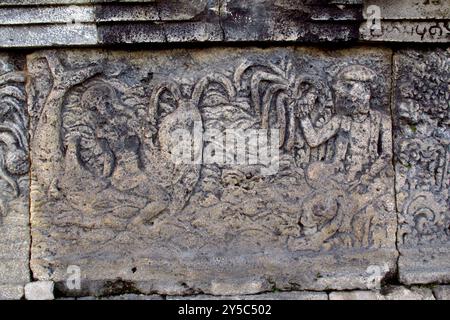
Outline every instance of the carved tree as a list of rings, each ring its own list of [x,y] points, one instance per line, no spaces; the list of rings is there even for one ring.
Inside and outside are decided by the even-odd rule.
[[[276,126],[280,131],[280,148],[284,147],[288,150],[291,150],[294,144],[296,125],[296,114],[301,113],[310,113],[314,111],[307,106],[302,104],[301,101],[310,90],[314,90],[318,93],[317,100],[324,106],[331,101],[331,93],[321,81],[313,76],[299,74],[291,61],[282,61],[280,65],[269,63],[264,65],[260,65],[247,61],[237,68],[234,78],[240,89],[243,79],[245,73],[252,69],[250,79],[250,92],[256,115],[260,118],[262,128],[267,129],[272,125],[271,116],[272,109],[275,109],[276,119]]]

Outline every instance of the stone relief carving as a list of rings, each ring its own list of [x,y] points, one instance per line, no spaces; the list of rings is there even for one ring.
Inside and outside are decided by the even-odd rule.
[[[225,262],[220,276],[226,279],[235,258],[247,253],[251,262],[240,262],[247,277],[253,274],[251,263],[263,263],[263,274],[268,260],[253,260],[252,256],[264,249],[267,255],[274,251],[287,262],[279,267],[295,282],[304,265],[293,268],[294,261],[303,255],[326,259],[327,253],[343,252],[348,259],[362,259],[361,250],[386,252],[372,259],[377,262],[387,262],[392,267],[396,254],[394,241],[396,218],[394,209],[391,131],[388,106],[388,73],[377,74],[373,70],[389,70],[387,53],[374,51],[365,57],[356,52],[349,57],[315,57],[310,51],[237,52],[228,58],[229,51],[218,50],[205,57],[193,51],[189,57],[175,51],[166,56],[139,53],[106,55],[95,52],[84,57],[82,53],[46,52],[27,57],[31,78],[28,84],[32,122],[32,218],[33,228],[32,269],[41,278],[62,279],[65,265],[76,261],[88,269],[89,275],[105,280],[113,277],[113,271],[86,263],[88,256],[101,254],[121,268],[133,261],[143,273],[125,273],[125,278],[141,282],[173,281],[172,274],[187,275],[192,270],[193,285],[210,286],[216,258],[224,256]],[[275,130],[280,133],[275,141],[267,136],[262,140],[279,150],[279,166],[277,171],[265,175],[262,163],[235,163],[237,149],[223,157],[224,161],[207,161],[218,149],[230,147],[210,137],[215,136],[228,137],[229,129],[248,130]],[[193,142],[192,162],[175,161],[173,152],[178,140],[172,134],[179,129],[202,138]],[[162,265],[176,257],[182,260],[171,265],[169,274]],[[367,265],[352,265],[354,274],[364,273]],[[207,267],[208,273],[203,278],[197,270]],[[172,56],[183,56],[170,66]],[[198,261],[210,256],[200,268]],[[313,279],[307,286],[317,288]],[[329,272],[337,269],[331,262]],[[143,263],[150,256],[150,265]]]
[[[102,220],[102,216],[109,216],[104,222],[106,226],[118,230],[126,230],[135,227],[139,228],[151,222],[153,218],[167,211],[180,210],[185,204],[198,178],[199,168],[181,167],[174,164],[160,142],[177,126],[187,127],[200,120],[198,112],[190,106],[181,105],[178,100],[173,100],[171,111],[160,108],[158,95],[166,91],[172,93],[169,87],[161,87],[158,93],[152,99],[152,104],[145,103],[139,95],[143,88],[137,87],[128,87],[113,78],[109,79],[99,78],[102,70],[100,65],[87,66],[77,70],[65,68],[54,53],[35,58],[44,59],[50,69],[53,82],[39,116],[33,134],[33,147],[36,151],[32,162],[36,169],[36,179],[49,198],[50,202],[63,200],[69,212],[78,212],[83,215],[89,214],[96,221]],[[150,124],[144,123],[151,116]],[[49,159],[44,155],[54,155]],[[80,217],[83,221],[87,217]]]
[[[392,177],[392,170],[382,170],[389,167],[389,162],[392,156],[389,118],[370,107],[370,83],[375,77],[375,72],[361,65],[350,65],[342,68],[332,81],[331,88],[321,78],[298,74],[290,61],[286,61],[284,66],[270,65],[272,66],[245,64],[239,67],[234,77],[238,79],[249,69],[254,69],[249,78],[252,102],[263,129],[274,126],[280,129],[280,147],[285,150],[285,159],[292,155],[297,166],[303,171],[300,176],[304,183],[303,191],[309,190],[301,208],[299,216],[295,217],[290,229],[295,235],[289,235],[288,246],[294,250],[318,250],[322,248],[379,246],[387,236],[381,222],[376,220],[377,203],[383,202],[384,189],[368,188],[382,171]],[[370,201],[358,201],[361,195],[371,193]],[[264,82],[269,83],[262,91],[260,85]],[[333,90],[335,101],[331,100]],[[270,116],[272,108],[274,116]]]
[[[29,180],[28,176],[29,170],[28,143],[28,115],[26,111],[24,86],[25,76],[21,70],[23,62],[19,56],[13,56],[1,53],[0,58],[0,236],[0,299],[20,299],[23,294],[23,285],[29,281]]]
[[[22,180],[27,179],[28,167],[29,163],[28,159],[27,116],[24,107],[25,97],[23,85],[25,77],[23,72],[17,71],[12,63],[5,59],[0,59],[0,100],[1,98],[0,117],[1,121],[0,128],[0,179],[2,194],[0,198],[0,217],[6,216],[8,209],[8,203],[18,197],[23,191],[21,188]]]
[[[449,164],[450,139],[449,130],[449,81],[450,67],[448,50],[437,50],[433,52],[406,50],[396,55],[396,111],[395,116],[396,128],[395,132],[397,204],[400,215],[398,236],[400,249],[404,256],[400,261],[401,271],[401,275],[409,281],[419,281],[421,269],[427,268],[441,272],[431,282],[448,278],[448,248],[450,239]],[[408,264],[407,259],[412,259],[422,264],[419,268],[415,263]]]

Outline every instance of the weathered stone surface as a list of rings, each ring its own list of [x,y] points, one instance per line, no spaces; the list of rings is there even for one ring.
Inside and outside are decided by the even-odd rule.
[[[13,285],[9,284],[7,285],[0,285],[0,300],[16,300],[21,299],[24,295],[24,286],[22,285]]]
[[[408,42],[441,43],[446,43],[450,42],[450,21],[441,21],[438,20],[434,21],[382,21],[380,25],[381,30],[372,30],[366,23],[362,23],[360,31],[362,40],[392,42]]]
[[[74,23],[76,22],[81,23],[95,23],[95,13],[94,6],[77,6],[73,5],[71,6],[52,6],[20,7],[16,7],[12,8],[8,7],[0,7],[0,24],[4,25],[49,24]]]
[[[166,0],[162,1],[156,1],[152,4],[146,3],[136,3],[112,4],[96,5],[96,20],[100,22],[129,21],[156,21],[160,22],[167,21],[197,21],[207,19],[212,15],[216,15],[219,11],[219,0],[199,0],[195,1],[185,0]]]
[[[449,89],[450,69],[450,50],[436,49],[434,50],[405,50],[395,54],[395,74],[394,145],[395,149],[397,205],[399,213],[398,247],[400,251],[399,268],[401,282],[408,284],[430,283],[437,282],[446,283],[450,281],[450,231],[449,188],[450,139],[449,120],[450,93]]]
[[[0,26],[0,47],[40,47],[63,46],[97,45],[97,27],[93,24],[64,24],[44,25],[46,24],[30,26],[26,25],[14,26]]]
[[[96,15],[99,22],[99,42],[105,44],[112,43],[183,42],[226,41],[230,42],[241,41],[302,41],[306,42],[341,41],[350,41],[358,38],[358,22],[361,18],[361,7],[356,5],[340,9],[338,5],[322,2],[314,4],[300,2],[264,0],[253,1],[248,3],[234,0],[216,1],[181,2],[177,1],[156,2],[153,6],[143,6],[139,4],[132,6],[126,5],[116,6],[108,5],[98,6]],[[115,23],[117,21],[128,21],[132,24]]]
[[[167,296],[166,300],[239,300],[243,301],[248,300],[328,300],[328,295],[324,292],[318,292],[299,291],[295,292],[286,292],[266,293],[255,295],[226,296],[203,295],[191,296]]]
[[[357,40],[359,36],[357,23],[361,18],[361,7],[357,5],[340,8],[338,4],[330,4],[324,0],[315,3],[307,2],[260,0],[249,2],[245,2],[237,0],[226,0],[221,4],[220,17],[221,26],[224,31],[224,41],[298,41],[313,42],[336,41],[348,41]]]
[[[248,41],[294,41],[305,42],[350,41],[357,40],[359,36],[359,23],[362,18],[362,4],[354,1],[329,3],[329,1],[289,1],[260,0],[247,3],[233,0],[202,0],[194,1],[182,0],[146,1],[95,1],[82,0],[74,1],[62,0],[34,1],[15,3],[4,0],[0,2],[0,40],[0,47],[31,47],[56,45],[60,46],[99,45],[136,43],[207,42],[225,41],[229,42]]]
[[[449,4],[445,1],[437,0],[421,2],[412,0],[392,1],[385,0],[365,1],[364,6],[362,1],[257,0],[248,2],[236,0],[146,0],[134,1],[70,0],[22,1],[16,4],[16,1],[2,0],[0,4],[0,47],[18,47],[99,45],[143,43],[220,42],[270,42],[274,41],[311,43],[365,41],[446,43],[450,42]],[[76,24],[67,26],[68,21]]]
[[[54,287],[54,282],[52,281],[38,281],[36,282],[32,282],[25,285],[25,298],[28,300],[54,300],[54,293],[53,295]]]
[[[378,6],[380,9],[380,19],[392,20],[397,19],[401,20],[406,19],[416,20],[433,19],[449,19],[450,15],[450,2],[443,0],[431,0],[427,1],[407,0],[399,0],[395,1],[383,0],[368,0],[364,2],[364,18],[370,17],[371,9],[370,11],[369,6]]]
[[[396,42],[413,42],[436,43],[442,42],[446,43],[450,42],[450,5],[448,1],[435,0],[427,1],[405,0],[398,1],[378,0],[367,0],[364,4],[364,8],[363,13],[365,21],[361,24],[360,33],[361,40],[375,41]]]
[[[112,25],[98,25],[99,43],[103,44],[140,43],[193,42],[215,42],[224,40],[222,31],[219,24],[200,22],[185,22],[181,23],[173,22],[162,24],[157,24],[151,23],[147,24],[137,23],[132,23]]]
[[[28,138],[27,134],[28,118],[26,109],[24,88],[25,76],[19,69],[23,68],[23,62],[7,54],[0,54],[0,159],[0,297],[20,299],[23,294],[23,285],[29,281],[29,255],[30,239],[28,205],[29,186],[28,171],[29,164],[28,157]]]
[[[330,300],[435,300],[431,289],[425,288],[417,288],[419,287],[407,288],[398,286],[396,287],[389,288],[388,292],[384,293],[377,291],[359,291],[337,292],[332,292],[328,295]]]
[[[385,292],[384,299],[387,300],[435,300],[431,289],[422,287],[416,287],[408,288],[399,286],[395,286],[397,287],[390,288],[386,294]]]
[[[72,295],[98,295],[134,292],[178,295],[201,293],[220,295],[252,294],[277,288],[287,290],[312,290],[368,288],[378,284],[388,273],[394,272],[397,255],[395,247],[396,218],[394,204],[391,128],[389,105],[391,54],[388,50],[360,49],[329,52],[324,50],[300,48],[246,49],[181,50],[154,52],[129,52],[84,50],[44,51],[28,56],[28,91],[31,120],[32,180],[31,186],[32,256],[31,267],[38,280],[55,280],[59,290]],[[80,266],[82,289],[73,293],[64,286],[69,265]],[[219,135],[226,134],[229,139],[256,133],[260,150],[255,150],[255,136],[247,136],[247,148],[224,145]],[[192,146],[192,158],[180,152]],[[264,159],[267,147],[271,153]]]
[[[383,297],[379,292],[375,291],[367,291],[357,290],[355,291],[333,292],[329,293],[329,300],[383,300]]]
[[[447,286],[438,286],[434,288],[433,289],[434,296],[435,296],[437,300],[450,300],[450,285],[445,285]]]
[[[9,5],[14,6],[21,6],[40,5],[44,5],[65,4],[69,5],[78,4],[88,4],[103,3],[112,2],[112,0],[0,0],[0,5],[9,6]],[[121,3],[133,2],[152,3],[158,0],[113,0],[114,2]]]
[[[161,300],[165,299],[161,296],[157,295],[149,295],[129,294],[125,294],[123,295],[104,297],[97,297],[91,296],[75,298],[66,298],[64,299],[89,300]]]

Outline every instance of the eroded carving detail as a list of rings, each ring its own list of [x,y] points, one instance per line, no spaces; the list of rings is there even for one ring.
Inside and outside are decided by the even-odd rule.
[[[398,187],[403,223],[400,236],[403,244],[410,246],[414,246],[418,244],[429,244],[435,241],[445,243],[449,241],[450,232],[448,228],[450,224],[449,207],[449,154],[450,136],[449,131],[450,117],[449,108],[450,104],[449,87],[449,81],[450,67],[448,54],[444,51],[438,51],[428,54],[412,51],[400,56],[403,60],[398,62],[397,115],[398,129],[396,133],[397,142],[396,144],[398,160],[397,168],[398,176]]]
[[[248,219],[248,223],[241,223],[240,228],[254,231],[260,228],[261,232],[269,232],[276,238],[285,240],[291,250],[315,250],[336,248],[381,247],[388,237],[385,222],[376,215],[384,209],[391,214],[390,221],[394,218],[391,194],[381,187],[383,177],[393,177],[390,161],[392,154],[389,117],[370,107],[370,85],[375,77],[374,71],[359,65],[349,65],[340,70],[330,84],[317,76],[299,75],[290,61],[284,61],[279,65],[261,65],[247,61],[238,67],[233,77],[238,91],[245,94],[246,88],[250,99],[247,112],[243,116],[238,104],[225,100],[226,108],[233,108],[234,120],[245,127],[280,128],[280,146],[283,150],[282,159],[285,163],[285,170],[270,178],[255,175],[255,168],[215,168],[222,173],[222,202],[226,202],[228,196],[242,198],[236,192],[251,192],[253,200],[245,209],[227,207],[227,214],[239,213],[242,219]],[[271,214],[263,209],[271,202],[276,204],[277,214]],[[207,128],[210,115],[209,107],[202,107]],[[291,177],[290,183],[283,182],[281,177]],[[336,101],[331,100],[333,90]]]
[[[450,119],[449,77],[450,73],[449,52],[440,49],[432,52],[407,50],[403,51],[396,56],[396,108],[395,119],[396,125],[395,136],[398,209],[400,213],[398,240],[402,254],[400,262],[401,277],[407,282],[420,282],[441,281],[450,277],[450,270],[448,266],[450,237],[450,204],[449,193],[450,133],[449,129]]]
[[[27,116],[24,107],[25,97],[23,84],[25,78],[23,72],[15,70],[13,65],[6,60],[0,60],[0,99],[1,103],[0,110],[0,180],[2,195],[0,198],[0,217],[5,216],[8,211],[8,203],[18,197],[23,191],[23,179],[27,180],[27,176],[29,164],[28,157]]]
[[[123,233],[126,237],[140,234],[143,229],[151,227],[155,218],[163,213],[182,210],[199,176],[199,167],[175,164],[171,160],[169,150],[164,144],[167,135],[177,127],[189,128],[196,121],[201,121],[199,114],[190,106],[183,105],[176,100],[161,107],[156,95],[151,104],[143,98],[145,89],[142,84],[130,87],[113,77],[105,77],[99,64],[83,67],[77,70],[65,68],[54,53],[34,58],[46,61],[51,72],[53,81],[39,115],[32,139],[34,151],[33,164],[39,188],[32,189],[40,193],[37,197],[46,197],[48,202],[41,204],[46,208],[60,208],[60,215],[51,217],[52,223],[63,227],[72,224],[88,229],[85,241],[92,242],[113,240]],[[78,229],[68,231],[67,236],[80,241]],[[168,92],[173,94],[168,86],[159,89],[159,94]],[[94,234],[109,227],[112,232],[103,232],[100,237]]]
[[[32,208],[34,229],[33,270],[38,277],[63,280],[65,266],[75,261],[87,270],[88,276],[101,280],[111,279],[119,268],[124,278],[152,284],[151,290],[161,291],[160,283],[178,283],[183,279],[209,292],[212,279],[232,279],[236,268],[242,268],[242,278],[254,277],[256,270],[288,287],[298,281],[300,270],[315,273],[318,260],[325,259],[330,277],[341,265],[335,255],[339,252],[344,266],[356,259],[360,264],[351,263],[352,273],[359,275],[358,284],[342,284],[350,287],[367,286],[361,275],[367,270],[367,260],[392,267],[396,257],[395,240],[396,217],[394,208],[391,129],[388,115],[389,61],[386,52],[370,51],[368,55],[353,53],[348,57],[314,56],[318,52],[286,50],[235,52],[217,49],[208,54],[171,52],[164,55],[145,53],[103,55],[94,50],[90,59],[80,53],[50,52],[29,57],[30,82],[28,86],[31,101],[33,156]],[[230,148],[225,138],[229,129],[246,130],[278,129],[280,134],[275,143],[280,152],[279,171],[264,175],[262,163],[235,162],[239,148],[251,152],[246,143],[227,154],[231,159],[214,162],[202,161],[221,148]],[[200,133],[200,141],[194,140],[193,162],[173,161],[173,148],[179,141],[172,134],[181,128],[193,136]],[[317,289],[325,286],[313,274],[304,286]],[[210,139],[213,134],[223,137],[223,143]],[[93,255],[106,257],[91,265]],[[107,262],[114,261],[115,267],[107,268]],[[264,143],[273,143],[268,136]],[[128,268],[130,262],[138,267]],[[340,279],[333,283],[340,287]]]
[[[21,70],[23,61],[18,55],[13,57],[7,54],[0,54],[0,61],[0,299],[20,299],[23,294],[23,285],[29,281],[29,245],[30,241],[29,224],[29,190],[28,123],[28,115],[26,111],[24,86],[25,76]]]

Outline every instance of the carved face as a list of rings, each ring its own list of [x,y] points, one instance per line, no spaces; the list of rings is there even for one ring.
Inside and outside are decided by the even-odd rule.
[[[370,109],[370,90],[364,82],[351,80],[339,80],[334,87],[335,91],[335,95],[337,104],[351,115],[364,114],[369,113]]]
[[[114,89],[106,85],[100,84],[91,87],[84,93],[81,100],[83,105],[86,109],[98,112],[99,115],[103,117],[110,117],[114,114],[114,109],[113,105],[116,100],[117,102],[116,92],[115,94]]]

